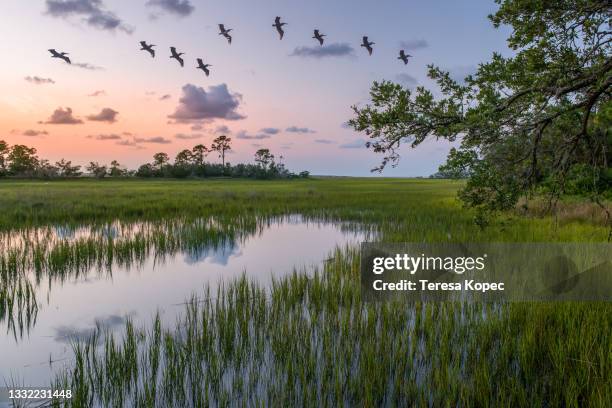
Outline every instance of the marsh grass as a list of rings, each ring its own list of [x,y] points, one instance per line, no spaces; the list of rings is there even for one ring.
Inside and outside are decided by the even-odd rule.
[[[358,280],[358,252],[349,248],[336,251],[331,262],[311,277],[296,273],[274,282],[269,291],[244,277],[220,287],[213,293],[209,287],[186,304],[184,313],[174,327],[163,328],[159,315],[148,328],[136,328],[128,321],[121,339],[110,333],[98,332],[85,343],[74,343],[75,366],[55,379],[53,387],[75,389],[78,395],[65,406],[401,406],[412,405],[437,406],[605,406],[609,402],[612,362],[609,358],[612,328],[609,307],[604,304],[580,305],[506,305],[455,303],[428,304],[378,303],[361,303]]]
[[[612,309],[607,303],[519,304],[484,304],[450,303],[433,304],[369,303],[361,302],[357,248],[337,248],[323,268],[312,275],[297,273],[277,280],[269,290],[244,277],[216,289],[206,288],[188,301],[183,314],[173,327],[164,326],[159,317],[143,328],[128,322],[120,336],[98,330],[88,341],[74,344],[74,363],[53,380],[53,388],[71,388],[76,396],[64,406],[415,406],[612,406]],[[459,183],[425,180],[329,179],[288,182],[211,181],[207,182],[120,182],[0,183],[0,231],[24,230],[51,223],[105,225],[114,221],[163,223],[173,219],[216,219],[219,237],[255,230],[268,219],[293,213],[320,220],[339,220],[375,227],[383,242],[539,242],[606,241],[607,229],[588,223],[570,221],[560,227],[551,218],[527,219],[508,214],[483,231],[472,223],[473,214],[459,206],[454,196]],[[156,236],[68,241],[52,250],[29,248],[27,253],[2,250],[1,282],[14,293],[26,293],[16,279],[32,268],[41,279],[54,276],[59,280],[95,265],[103,269],[111,262],[137,263],[153,252],[197,250],[216,234],[194,229],[184,237],[170,228]]]

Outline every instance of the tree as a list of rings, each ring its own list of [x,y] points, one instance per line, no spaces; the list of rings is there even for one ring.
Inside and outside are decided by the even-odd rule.
[[[54,178],[60,175],[60,168],[51,164],[48,160],[43,159],[38,162],[35,172],[35,176],[39,178],[49,179]]]
[[[449,160],[449,166],[458,165],[469,170],[469,180],[459,196],[467,203],[485,213],[513,207],[520,196],[529,194],[539,187],[546,187],[553,203],[563,193],[573,168],[583,166],[590,168],[592,196],[597,202],[602,188],[611,185],[605,179],[610,159],[610,87],[612,83],[612,40],[609,25],[610,2],[603,0],[561,0],[552,2],[525,0],[497,0],[500,6],[497,12],[489,17],[495,27],[508,24],[513,30],[507,42],[515,54],[509,58],[495,53],[489,62],[480,64],[477,72],[462,82],[452,79],[449,73],[430,64],[428,76],[437,83],[441,97],[435,99],[433,91],[418,86],[415,93],[389,81],[372,83],[371,104],[364,107],[353,106],[355,117],[348,122],[354,129],[369,136],[368,147],[384,155],[380,166],[375,169],[380,171],[388,164],[396,165],[399,159],[398,148],[404,142],[415,148],[428,138],[461,140],[461,146]]]
[[[197,166],[203,166],[205,157],[209,152],[209,151],[205,145],[199,144],[195,146],[194,146],[192,150],[192,155],[193,163]]]
[[[39,162],[36,149],[23,145],[13,145],[7,157],[9,175],[29,176],[33,175]]]
[[[231,138],[224,135],[220,135],[220,136],[214,139],[211,148],[212,151],[216,151],[222,160],[222,166],[225,167],[225,152],[231,150]]]
[[[58,175],[65,177],[77,177],[82,174],[80,170],[81,166],[80,165],[72,166],[72,162],[61,159],[60,161],[56,162],[56,166],[58,170]]]
[[[274,155],[270,153],[270,150],[266,148],[262,148],[262,149],[257,150],[255,154],[255,162],[264,170],[268,170],[269,167],[274,164]]]
[[[109,167],[108,175],[111,177],[122,177],[126,175],[126,171],[123,167],[117,160],[113,160],[110,164],[110,169]]]
[[[184,149],[178,153],[175,159],[175,165],[182,166],[186,166],[190,165],[193,159],[193,155],[191,151],[187,149]]]
[[[154,157],[154,161],[153,163],[154,167],[160,171],[161,172],[163,172],[164,165],[166,165],[169,161],[169,155],[163,152],[159,152],[159,153],[154,154],[153,159]]]
[[[7,158],[9,151],[9,146],[4,140],[0,140],[0,177],[6,174],[7,168]]]
[[[97,178],[104,178],[107,174],[107,167],[103,165],[101,165],[97,162],[92,161],[86,166],[86,170],[92,175]]]
[[[142,165],[138,168],[138,169],[135,174],[138,177],[148,178],[153,177],[155,172],[151,164],[147,163]]]

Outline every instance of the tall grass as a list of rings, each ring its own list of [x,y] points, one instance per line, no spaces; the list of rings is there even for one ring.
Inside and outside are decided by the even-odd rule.
[[[207,288],[190,300],[175,327],[164,327],[159,318],[143,329],[128,322],[120,337],[99,331],[85,343],[74,343],[74,364],[52,381],[54,388],[72,388],[76,398],[63,402],[67,406],[424,406],[610,406],[612,401],[612,329],[612,307],[608,304],[500,304],[494,305],[447,303],[439,304],[363,303],[359,290],[359,258],[356,248],[337,249],[323,269],[310,276],[298,273],[275,281],[271,289],[265,289],[244,277],[217,289]],[[174,182],[118,182],[0,183],[0,216],[0,229],[13,231],[51,223],[104,225],[117,219],[127,223],[145,221],[162,224],[172,219],[216,219],[220,237],[251,230],[272,217],[296,213],[322,220],[343,220],[376,227],[384,242],[459,242],[606,241],[607,230],[591,223],[572,221],[558,227],[551,218],[525,219],[509,213],[484,231],[473,225],[471,212],[462,209],[453,196],[458,184],[452,182],[421,180],[332,179],[291,182],[196,181]],[[38,268],[42,277],[74,273],[81,266],[106,265],[109,259],[133,264],[154,252],[197,249],[209,237],[208,232],[168,233],[182,227],[145,238],[135,235],[125,239],[72,241],[52,251],[28,250],[28,255],[3,251],[4,279],[14,283],[15,272]]]
[[[158,316],[148,328],[135,328],[129,321],[121,338],[99,332],[84,343],[74,343],[75,365],[56,379],[52,387],[76,389],[76,397],[64,406],[386,406],[606,406],[610,402],[612,321],[609,305],[501,305],[454,303],[431,304],[361,303],[358,280],[358,254],[354,249],[335,252],[332,262],[311,277],[296,273],[275,282],[269,292],[244,277],[212,292],[210,288],[186,304],[184,315],[173,328],[163,328]]]

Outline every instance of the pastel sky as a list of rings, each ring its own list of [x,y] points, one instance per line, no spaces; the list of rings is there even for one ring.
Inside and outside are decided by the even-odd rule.
[[[426,64],[434,63],[461,77],[474,70],[478,62],[487,60],[493,51],[507,52],[505,44],[508,28],[494,29],[485,16],[497,10],[493,0],[445,1],[279,0],[253,1],[151,0],[2,0],[0,7],[0,138],[11,144],[25,144],[36,147],[40,155],[53,161],[65,158],[81,165],[92,160],[107,163],[114,159],[131,168],[150,160],[154,153],[165,150],[172,158],[179,151],[199,143],[208,145],[215,136],[224,133],[233,139],[233,149],[229,162],[251,162],[255,150],[267,146],[276,156],[282,155],[289,170],[308,170],[315,174],[366,176],[382,157],[363,147],[365,137],[342,125],[352,116],[351,105],[367,103],[371,81],[387,79],[401,82],[407,86],[432,85],[426,77]],[[430,141],[414,151],[404,146],[399,167],[385,170],[384,176],[427,176],[443,162],[450,147],[446,143]],[[288,24],[281,42],[272,24],[276,15]],[[171,45],[184,52],[185,68],[169,58]],[[49,56],[49,48],[69,53],[73,65]],[[363,34],[376,43],[372,57],[359,45]],[[139,48],[141,39],[157,45],[155,59]],[[218,33],[218,22],[233,30],[231,46]],[[210,77],[195,68],[197,57],[212,65]],[[401,47],[414,56],[406,66],[395,58]],[[312,37],[314,27],[327,35],[323,49]]]

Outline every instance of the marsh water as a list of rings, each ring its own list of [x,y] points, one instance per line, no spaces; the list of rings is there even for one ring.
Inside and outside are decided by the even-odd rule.
[[[295,215],[233,224],[214,220],[173,221],[159,225],[144,222],[125,224],[116,222],[100,226],[53,226],[0,233],[0,284],[0,383],[17,384],[24,386],[46,386],[56,371],[72,363],[72,344],[89,336],[97,328],[120,333],[127,318],[140,326],[147,326],[158,312],[166,324],[173,324],[191,296],[201,294],[204,287],[209,284],[213,294],[219,284],[245,274],[266,286],[270,285],[273,279],[294,272],[312,273],[330,257],[334,248],[358,244],[372,234],[361,227],[344,223],[315,221]]]

